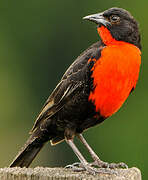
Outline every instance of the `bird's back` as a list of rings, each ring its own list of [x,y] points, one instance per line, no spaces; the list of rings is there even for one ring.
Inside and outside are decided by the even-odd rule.
[[[97,59],[99,60],[103,46],[104,46],[102,42],[97,42],[91,46],[80,55],[73,63],[68,69],[63,76],[61,80],[48,99],[43,107],[41,112],[38,117],[32,130],[33,133],[37,127],[43,129],[47,128],[49,132],[53,131],[54,136],[62,136],[64,139],[64,132],[66,127],[72,127],[77,133],[83,131],[83,130],[100,122],[102,122],[102,117],[100,117],[100,121],[93,117],[96,115],[95,106],[89,99],[90,92],[93,91],[93,78],[91,77],[92,73],[91,69],[95,63],[89,59]]]

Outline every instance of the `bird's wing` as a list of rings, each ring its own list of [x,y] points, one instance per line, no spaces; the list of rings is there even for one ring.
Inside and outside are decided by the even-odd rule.
[[[31,131],[31,134],[44,120],[48,119],[57,113],[64,105],[68,100],[70,100],[77,90],[81,91],[81,87],[82,89],[84,87],[84,83],[86,80],[87,76],[87,72],[88,60],[100,56],[100,54],[101,42],[97,42],[91,46],[78,57],[72,64],[65,73],[62,78],[60,82],[56,87],[52,93],[47,100],[42,109],[39,115],[36,120],[34,125]]]

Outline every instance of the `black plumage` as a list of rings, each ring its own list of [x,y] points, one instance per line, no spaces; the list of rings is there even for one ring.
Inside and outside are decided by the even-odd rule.
[[[13,166],[28,167],[37,154],[46,142],[50,140],[53,145],[65,139],[65,137],[68,139],[72,138],[75,134],[83,132],[83,130],[102,122],[104,118],[100,116],[98,112],[95,111],[95,107],[91,101],[88,101],[89,94],[93,89],[93,80],[91,76],[91,69],[94,63],[93,61],[88,62],[89,59],[99,59],[101,54],[101,50],[104,45],[101,41],[96,43],[91,46],[78,57],[68,69],[63,76],[61,80],[57,86],[47,100],[33,127],[31,131],[31,135],[24,147],[21,150],[18,155],[10,166],[13,167]],[[98,121],[99,115],[100,117]]]

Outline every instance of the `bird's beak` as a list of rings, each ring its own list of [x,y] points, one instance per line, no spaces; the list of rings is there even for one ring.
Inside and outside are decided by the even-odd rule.
[[[88,20],[94,22],[99,25],[104,25],[106,28],[108,25],[112,25],[111,24],[103,15],[103,13],[100,13],[96,14],[90,15],[83,17],[84,20]]]

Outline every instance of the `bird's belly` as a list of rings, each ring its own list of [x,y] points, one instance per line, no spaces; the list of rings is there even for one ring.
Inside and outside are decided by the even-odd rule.
[[[110,47],[105,48],[102,52],[101,54],[101,58],[97,61],[96,62],[92,70],[93,71],[92,76],[94,80],[93,82],[94,86],[94,91],[91,92],[89,98],[95,105],[96,109],[96,111],[100,113],[102,116],[107,117],[111,116],[114,113],[119,109],[127,98],[131,91],[135,86],[138,78],[140,65],[140,54],[137,54],[134,48],[129,46],[125,46],[118,48],[116,46]],[[128,55],[127,53],[128,51],[132,52]]]

